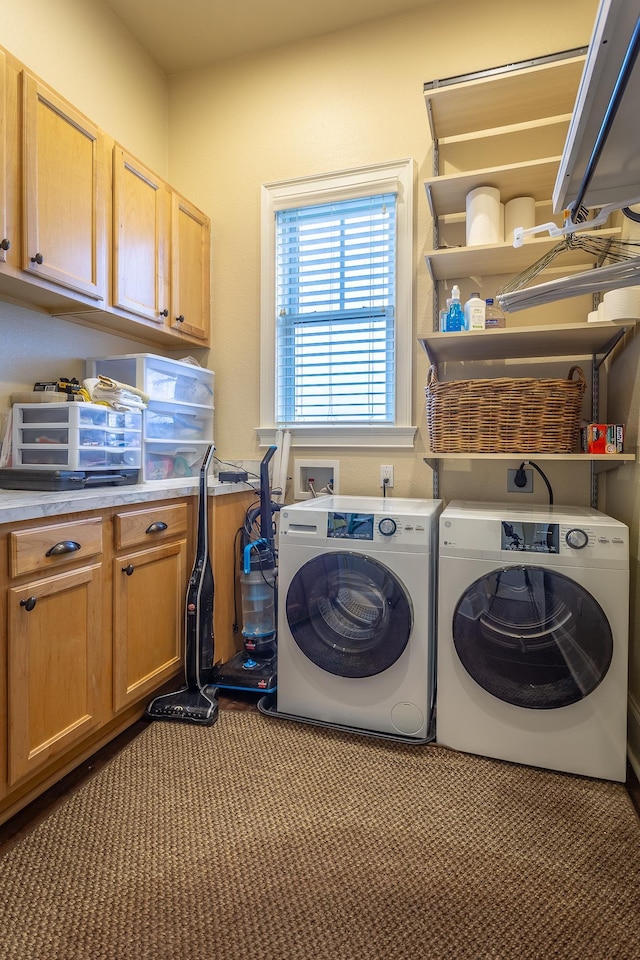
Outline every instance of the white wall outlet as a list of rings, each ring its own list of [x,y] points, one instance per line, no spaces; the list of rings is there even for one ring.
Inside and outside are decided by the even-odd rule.
[[[392,488],[394,485],[394,469],[393,465],[380,465],[380,487],[385,488]]]
[[[527,469],[519,470],[513,469],[507,469],[507,493],[533,493],[533,469]]]

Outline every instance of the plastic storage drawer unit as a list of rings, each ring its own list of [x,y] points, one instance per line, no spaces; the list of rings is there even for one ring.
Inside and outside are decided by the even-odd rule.
[[[113,357],[95,358],[87,360],[87,377],[102,375],[143,390],[150,397],[147,409],[143,411],[143,476],[145,480],[160,480],[198,476],[202,461],[208,447],[213,441],[214,391],[214,372],[184,361],[170,359],[150,354],[133,354]]]
[[[108,471],[139,469],[141,465],[142,418],[140,411],[120,412],[103,405],[75,402],[63,402],[47,404],[14,404],[13,410],[12,460],[14,468],[36,470]]]

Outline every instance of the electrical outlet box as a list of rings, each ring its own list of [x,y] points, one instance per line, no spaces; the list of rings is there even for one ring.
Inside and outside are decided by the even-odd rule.
[[[533,493],[533,470],[525,468],[521,471],[516,469],[508,469],[507,474],[507,493]],[[518,486],[515,481],[516,477],[520,472],[524,474],[526,482],[524,486]]]
[[[393,465],[380,465],[380,487],[392,488],[394,485],[394,469]]]
[[[323,496],[329,494],[337,494],[339,490],[339,461],[294,459],[294,500],[301,500],[311,499],[315,496]]]

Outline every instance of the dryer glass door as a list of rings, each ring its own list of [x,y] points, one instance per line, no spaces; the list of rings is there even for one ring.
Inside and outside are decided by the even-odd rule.
[[[453,618],[453,640],[459,658],[469,675],[484,689],[501,700],[529,709],[550,709],[565,706],[586,698],[606,676],[613,654],[613,638],[609,623],[600,605],[580,584],[558,572],[533,565],[507,567],[483,576],[468,587],[456,607]]]
[[[286,598],[286,616],[292,636],[300,649],[314,664],[331,674],[352,678],[373,676],[387,669],[398,660],[408,643],[413,623],[412,605],[408,593],[393,572],[374,558],[348,552],[332,552],[315,557],[303,565],[292,579]]]

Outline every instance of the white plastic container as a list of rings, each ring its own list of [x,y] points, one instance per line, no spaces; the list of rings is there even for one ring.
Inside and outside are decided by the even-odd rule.
[[[208,447],[214,438],[214,372],[183,361],[170,359],[151,354],[134,354],[91,359],[87,361],[87,377],[104,375],[142,390],[150,396],[148,407],[143,412],[143,480],[148,481],[198,476],[202,461]]]
[[[473,292],[470,297],[464,304],[465,330],[480,330],[485,328],[485,320],[486,302],[480,297],[478,292]]]
[[[109,471],[141,468],[142,415],[139,411],[116,411],[103,405],[75,402],[44,404],[15,404],[13,408],[12,462],[13,468],[34,470]]]

